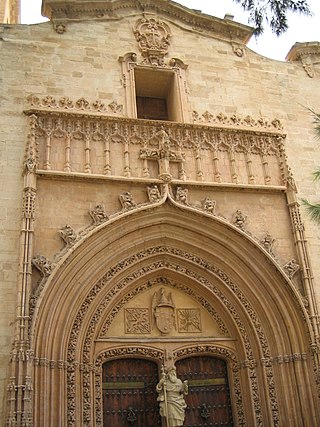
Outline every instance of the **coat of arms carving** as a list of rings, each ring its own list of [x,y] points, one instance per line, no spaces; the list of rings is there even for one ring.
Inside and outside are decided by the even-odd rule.
[[[152,300],[152,310],[154,321],[157,327],[162,334],[169,334],[173,328],[176,328],[175,310],[175,306],[172,297],[171,292],[166,292],[164,288],[161,288],[160,290],[154,293]]]
[[[138,20],[135,26],[134,31],[138,44],[146,63],[148,63],[154,66],[162,66],[164,63],[164,56],[168,53],[169,41],[171,34],[168,25],[154,18],[148,19],[143,18]]]

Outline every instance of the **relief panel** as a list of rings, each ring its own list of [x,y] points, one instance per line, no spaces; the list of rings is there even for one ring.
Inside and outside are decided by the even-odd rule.
[[[206,309],[202,307],[199,303],[183,293],[169,287],[160,286],[155,288],[149,289],[141,293],[125,304],[114,317],[113,321],[107,329],[103,327],[104,332],[100,338],[107,337],[120,337],[124,335],[128,337],[133,336],[142,335],[152,337],[162,337],[187,336],[187,334],[197,334],[197,336],[204,336],[219,337],[223,336],[221,330]]]

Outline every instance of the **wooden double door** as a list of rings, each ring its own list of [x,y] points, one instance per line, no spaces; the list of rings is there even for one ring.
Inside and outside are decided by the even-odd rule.
[[[157,401],[156,385],[159,379],[159,366],[155,361],[133,358],[126,358],[106,362],[103,367],[103,413],[104,427],[155,427],[164,425],[159,414],[159,405]],[[189,383],[189,393],[186,397],[187,406],[184,427],[233,426],[232,414],[226,364],[223,360],[208,356],[196,356],[177,361],[176,365],[178,377],[183,380],[187,379]]]

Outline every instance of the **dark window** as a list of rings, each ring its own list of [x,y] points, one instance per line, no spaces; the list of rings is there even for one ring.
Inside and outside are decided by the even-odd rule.
[[[162,98],[158,98],[148,97],[137,96],[137,118],[156,120],[168,120],[167,100]]]

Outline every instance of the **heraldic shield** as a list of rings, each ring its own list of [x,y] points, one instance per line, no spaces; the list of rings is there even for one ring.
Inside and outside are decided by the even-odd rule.
[[[155,323],[160,332],[164,334],[169,334],[172,330],[172,329],[176,327],[175,312],[175,306],[173,302],[171,293],[170,292],[166,294],[164,288],[161,288],[159,291],[155,292],[152,302],[152,309]]]

